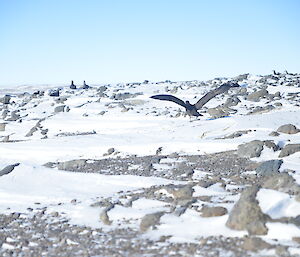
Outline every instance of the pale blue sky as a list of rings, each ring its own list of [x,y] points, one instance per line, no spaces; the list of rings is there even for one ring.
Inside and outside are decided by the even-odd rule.
[[[226,0],[197,1],[187,0],[178,1],[158,0],[122,0],[84,0],[80,1],[72,0],[0,0],[0,84],[30,84],[67,83],[71,80],[80,85],[84,79],[89,83],[100,83],[142,81],[146,79],[154,81],[163,80],[204,80],[224,76],[233,76],[244,73],[263,74],[271,73],[272,69],[283,71],[300,72],[300,0],[246,0],[242,1]]]

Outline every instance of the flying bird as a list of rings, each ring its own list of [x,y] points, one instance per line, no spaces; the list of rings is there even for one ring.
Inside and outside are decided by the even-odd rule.
[[[192,116],[203,116],[197,111],[200,109],[209,101],[216,96],[223,93],[228,91],[231,88],[235,87],[239,87],[241,86],[237,83],[233,82],[228,82],[223,84],[219,87],[209,92],[202,97],[199,101],[194,104],[192,104],[188,101],[184,101],[172,95],[164,94],[156,95],[149,97],[154,99],[161,100],[171,101],[185,108],[186,109],[186,113],[191,117]]]

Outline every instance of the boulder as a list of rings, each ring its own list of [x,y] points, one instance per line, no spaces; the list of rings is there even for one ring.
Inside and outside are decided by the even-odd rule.
[[[300,132],[300,128],[299,130],[295,125],[291,124],[287,124],[280,126],[277,130],[277,132],[279,132],[287,134],[295,134],[299,132]]]
[[[258,176],[269,176],[278,173],[281,166],[283,162],[282,160],[268,160],[263,162],[256,168],[256,172]]]
[[[164,212],[155,212],[157,213],[146,214],[142,219],[140,225],[140,229],[142,232],[146,232],[150,227],[154,228],[155,226],[159,224],[160,219],[164,214]]]
[[[262,187],[264,188],[271,189],[286,193],[293,195],[297,195],[300,194],[300,187],[292,176],[285,172],[281,173],[278,173],[268,177],[262,182]]]
[[[9,165],[5,167],[1,170],[0,171],[0,176],[6,175],[12,172],[14,168],[20,164],[21,163],[14,163],[16,164]]]
[[[258,91],[252,93],[247,96],[247,100],[256,102],[260,101],[260,99],[268,95],[269,94],[267,90],[266,89],[262,89]]]
[[[281,151],[279,155],[280,159],[282,157],[285,157],[300,151],[300,144],[287,144]]]
[[[227,214],[227,209],[223,207],[219,206],[209,207],[211,206],[203,206],[201,210],[201,216],[204,217],[211,217],[222,216],[226,214]]]
[[[245,189],[241,194],[240,198],[233,208],[229,215],[229,217],[226,223],[226,226],[232,229],[239,230],[247,230],[250,235],[266,235],[268,231],[266,226],[267,216],[262,212],[256,199],[257,192],[259,191],[260,187],[256,185],[250,187]]]

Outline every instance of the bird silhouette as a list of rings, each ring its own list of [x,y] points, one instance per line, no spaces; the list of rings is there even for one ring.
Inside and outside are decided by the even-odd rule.
[[[211,91],[206,94],[199,100],[194,104],[192,104],[188,101],[184,101],[172,95],[164,94],[156,95],[149,97],[154,99],[161,100],[171,101],[185,108],[186,110],[187,115],[192,116],[197,116],[195,117],[203,116],[197,111],[200,109],[209,101],[216,96],[223,93],[228,91],[230,88],[239,87],[241,86],[238,83],[234,82],[228,82],[223,84],[219,87]]]

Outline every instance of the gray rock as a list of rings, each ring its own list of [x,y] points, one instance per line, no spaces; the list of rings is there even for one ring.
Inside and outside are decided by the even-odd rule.
[[[212,206],[214,207],[207,206],[203,206],[201,210],[202,213],[201,214],[202,217],[211,217],[222,216],[226,214],[227,214],[227,209],[223,207],[219,206]]]
[[[11,117],[6,120],[9,121],[18,121],[16,120],[20,119],[20,115],[16,113],[19,111],[14,111],[12,112],[11,113]]]
[[[3,109],[2,115],[1,113],[2,119],[6,119],[7,115],[8,115],[9,111],[5,109],[4,111]]]
[[[268,249],[272,248],[272,245],[266,242],[260,238],[256,237],[247,237],[244,241],[242,245],[242,247],[244,250],[256,252],[259,251],[266,249]]]
[[[266,89],[262,89],[258,91],[252,93],[247,96],[247,100],[257,102],[263,97],[267,96],[269,94],[267,90]]]
[[[164,214],[164,212],[155,212],[157,213],[147,214],[142,218],[140,225],[140,229],[142,232],[146,232],[150,227],[155,228],[155,226],[159,224],[160,219]]]
[[[14,168],[20,164],[21,163],[14,163],[16,164],[9,165],[5,167],[1,170],[0,171],[0,176],[6,175],[12,172]]]
[[[262,185],[263,188],[271,189],[286,193],[293,195],[297,195],[300,194],[300,186],[298,185],[293,177],[287,173],[283,172],[283,173],[274,174],[274,175],[267,177],[266,178],[263,182]]]
[[[263,149],[264,143],[263,141],[258,140],[254,140],[247,143],[239,145],[238,148],[237,153],[240,157],[251,158],[255,157],[259,157]]]
[[[29,137],[33,135],[34,131],[35,132],[42,127],[41,124],[41,120],[37,122],[35,126],[31,128],[29,132],[25,135],[25,137]]]
[[[229,107],[230,107],[234,106],[239,105],[237,104],[241,102],[238,97],[234,96],[235,97],[228,98],[224,104],[224,106]]]
[[[55,107],[54,111],[55,113],[64,112],[65,110],[66,105],[61,105],[56,107]]]
[[[109,218],[107,211],[108,210],[103,210],[100,214],[100,221],[101,221],[106,225],[111,225],[112,223],[112,222]]]
[[[11,97],[8,95],[3,96],[5,97],[0,98],[0,103],[5,104],[10,104]]]
[[[80,169],[78,168],[83,168],[86,164],[87,160],[85,159],[77,159],[79,160],[74,160],[62,162],[57,165],[58,169],[65,170],[71,170],[69,171]]]
[[[5,128],[7,123],[0,123],[0,131],[5,131]]]
[[[295,134],[300,132],[300,128],[299,130],[295,125],[291,124],[287,124],[280,126],[277,130],[277,132],[279,132],[287,134]]]
[[[267,160],[269,161],[262,162],[256,169],[256,171],[257,175],[262,176],[268,176],[278,173],[281,166],[283,162],[282,160]]]
[[[279,157],[283,157],[288,156],[295,153],[300,151],[300,144],[287,144],[281,151],[279,155]]]
[[[190,185],[186,185],[184,186],[168,186],[166,189],[168,193],[172,194],[175,200],[190,199],[191,199],[194,191],[192,186]]]
[[[225,111],[224,108],[218,107],[214,108],[209,108],[207,111],[213,119],[224,117],[229,115],[229,113],[226,109]]]
[[[261,140],[254,140],[247,143],[242,144],[238,146],[237,154],[241,157],[248,158],[259,157],[264,147],[264,146],[270,148],[274,151],[276,151],[278,150],[278,146],[271,140],[259,141]]]
[[[259,106],[255,108],[246,114],[248,115],[252,115],[265,113],[270,111],[276,108],[272,105],[268,105],[263,107]]]
[[[268,135],[270,136],[274,136],[275,137],[280,135],[278,132],[274,131],[273,131]]]
[[[233,208],[226,223],[226,226],[232,229],[239,230],[247,230],[250,235],[267,235],[268,230],[265,224],[267,220],[267,216],[262,212],[256,199],[257,192],[260,188],[255,185],[245,189],[241,194],[240,198]]]

